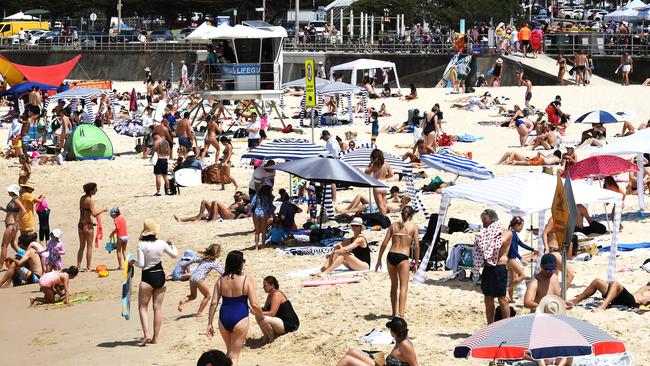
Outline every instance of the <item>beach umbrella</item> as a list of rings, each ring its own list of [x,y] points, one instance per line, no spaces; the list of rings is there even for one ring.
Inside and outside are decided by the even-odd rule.
[[[576,123],[592,124],[597,123],[603,124],[614,123],[622,122],[622,120],[614,114],[606,111],[600,110],[594,110],[583,115],[576,119],[575,122]]]
[[[290,138],[281,138],[266,142],[265,142],[248,152],[242,155],[242,158],[249,159],[269,160],[270,159],[282,159],[288,161],[307,158],[316,157],[327,153],[324,147],[313,143],[306,139]]]
[[[634,164],[627,160],[617,156],[607,155],[597,155],[582,160],[568,167],[568,168],[562,175],[563,179],[568,171],[572,180],[582,179],[592,177],[597,177],[615,175],[622,173],[633,171],[639,171],[638,167]]]
[[[129,110],[132,111],[137,111],[137,94],[135,90],[135,88],[133,88],[130,97]]]
[[[474,358],[492,360],[510,360],[523,359],[527,351],[535,361],[550,358],[615,354],[624,353],[626,349],[623,343],[600,329],[584,321],[563,315],[535,313],[506,319],[490,324],[470,337],[454,348],[454,358]]]
[[[438,153],[436,154],[421,155],[420,160],[428,166],[438,170],[456,174],[458,178],[460,176],[478,180],[493,179],[495,175],[485,167],[470,159],[464,156],[454,154]]]

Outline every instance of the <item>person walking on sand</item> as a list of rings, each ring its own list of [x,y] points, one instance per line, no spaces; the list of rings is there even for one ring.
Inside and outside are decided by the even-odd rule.
[[[163,252],[175,259],[178,254],[176,246],[170,242],[157,239],[160,232],[160,225],[152,219],[145,219],[139,241],[137,244],[137,258],[130,261],[129,265],[134,265],[142,269],[141,281],[138,292],[138,306],[140,319],[143,332],[143,341],[138,345],[142,347],[149,343],[155,344],[158,343],[162,322],[162,305],[166,290],[166,278],[162,264]],[[154,315],[153,330],[153,336],[150,336],[148,318],[148,307],[149,303],[153,298],[153,311]]]
[[[388,271],[391,282],[390,296],[392,309],[392,316],[404,317],[407,297],[408,293],[409,271],[411,270],[409,257],[411,245],[413,245],[416,261],[413,270],[419,267],[418,259],[420,258],[419,237],[418,226],[411,221],[415,213],[411,206],[405,206],[401,213],[402,220],[394,223],[388,228],[386,235],[380,249],[375,271],[378,271],[382,266],[382,260],[385,249],[389,240],[391,241],[391,248],[387,255]],[[399,286],[399,304],[397,294]]]
[[[123,269],[123,263],[126,258],[126,248],[128,240],[127,224],[118,207],[115,207],[110,209],[110,215],[114,222],[114,229],[108,237],[115,237],[117,259],[118,261],[118,269],[121,270]]]
[[[213,320],[222,297],[223,301],[219,310],[218,327],[227,349],[227,356],[231,358],[234,366],[238,365],[240,352],[245,342],[249,326],[249,304],[253,313],[259,313],[261,310],[255,294],[254,282],[251,277],[243,274],[243,268],[245,261],[242,251],[233,250],[229,253],[226,260],[224,273],[215,284],[209,311],[207,331],[207,337],[211,340],[215,333]]]
[[[205,158],[211,145],[216,149],[215,157],[215,161],[219,159],[220,150],[221,150],[217,136],[218,134],[223,133],[218,119],[215,115],[207,121],[206,136],[204,142],[204,147],[201,153],[201,162]]]
[[[557,76],[560,86],[564,86],[564,76],[566,72],[566,67],[567,63],[566,59],[562,53],[560,53],[557,61],[556,65],[558,65],[558,72]]]
[[[188,152],[193,150],[193,146],[194,134],[192,130],[191,124],[189,120],[190,116],[190,112],[185,112],[182,119],[181,119],[176,127],[175,132],[178,139],[179,144],[183,149],[182,155],[186,155]]]
[[[171,155],[171,148],[167,140],[160,138],[153,142],[153,150],[157,157],[156,164],[155,162],[153,172],[155,176],[156,190],[155,196],[161,196],[160,190],[161,186],[161,181],[164,181],[165,194],[170,194],[170,181],[168,175],[168,161]]]
[[[19,198],[20,192],[20,187],[16,184],[12,184],[6,188],[11,199],[10,200],[5,207],[0,207],[0,211],[5,211],[5,217],[4,221],[5,225],[5,230],[3,234],[0,255],[0,270],[4,264],[7,257],[9,244],[16,251],[18,251],[18,247],[16,244],[16,239],[19,229],[18,221],[20,217],[22,217],[27,213]]]
[[[218,244],[211,244],[201,253],[202,257],[196,257],[180,265],[183,272],[192,264],[198,263],[197,268],[193,271],[189,282],[190,288],[190,295],[186,296],[179,302],[178,311],[182,313],[185,304],[197,298],[197,289],[201,292],[203,298],[196,313],[195,317],[201,317],[205,308],[211,300],[211,296],[207,281],[207,277],[212,270],[216,270],[221,276],[224,271],[218,259],[221,253],[221,246]]]
[[[504,234],[502,226],[495,211],[487,208],[481,215],[481,219],[483,226],[481,233],[477,236],[474,244],[472,273],[474,279],[478,279],[479,270],[481,265],[485,264],[482,274],[480,275],[481,283],[481,288],[484,298],[487,324],[494,323],[495,309],[494,299],[497,298],[504,318],[508,317],[510,313],[508,301],[506,296],[508,271],[506,265],[508,260],[507,256],[512,240],[510,231]]]
[[[94,225],[92,218],[96,218],[103,213],[108,211],[108,209],[104,208],[98,211],[95,210],[95,206],[92,198],[97,192],[97,184],[93,182],[83,185],[84,194],[80,199],[79,204],[80,216],[78,224],[78,232],[80,244],[77,256],[77,268],[81,269],[81,263],[84,255],[84,251],[86,251],[86,271],[91,271],[92,253],[92,246],[95,235],[94,234]]]
[[[528,58],[527,53],[530,48],[531,44],[531,31],[527,23],[525,23],[523,27],[519,30],[518,35],[519,40],[520,42],[523,55],[524,58]]]
[[[574,63],[576,70],[576,85],[585,85],[585,75],[586,71],[587,63],[586,57],[581,50],[577,50],[574,59]]]
[[[532,89],[533,85],[532,83],[524,73],[521,78],[522,78],[522,81],[526,87],[525,98],[525,103],[526,107],[530,110],[532,107],[530,103],[530,102],[532,98]]]
[[[629,74],[633,72],[633,61],[632,57],[629,53],[625,52],[621,57],[619,66],[621,75],[622,83],[623,86],[630,86],[629,79]]]
[[[225,186],[226,182],[230,182],[234,185],[236,190],[239,188],[237,183],[231,174],[231,168],[233,152],[233,148],[231,140],[226,136],[221,136],[220,141],[223,146],[224,146],[222,159],[220,159],[219,170],[219,176],[221,183],[221,190],[225,190]]]

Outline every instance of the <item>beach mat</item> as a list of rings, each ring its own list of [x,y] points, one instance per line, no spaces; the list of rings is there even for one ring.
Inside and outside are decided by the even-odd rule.
[[[292,278],[303,278],[308,277],[312,274],[318,273],[320,271],[320,267],[315,267],[311,268],[303,269],[291,271],[286,273],[286,276]],[[331,272],[329,276],[352,275],[359,275],[370,271],[371,270],[354,271],[349,269],[342,265]],[[386,266],[383,266],[380,272],[387,272]]]
[[[620,252],[627,252],[632,251],[638,249],[646,249],[650,248],[650,242],[639,242],[641,243],[623,244],[618,244],[617,247],[617,251]],[[609,252],[610,250],[610,246],[604,246],[599,248],[600,253],[601,252]]]
[[[361,278],[357,277],[355,278],[346,278],[330,279],[326,279],[310,281],[303,282],[303,287],[311,287],[328,286],[332,286],[342,284],[349,284],[361,282]]]

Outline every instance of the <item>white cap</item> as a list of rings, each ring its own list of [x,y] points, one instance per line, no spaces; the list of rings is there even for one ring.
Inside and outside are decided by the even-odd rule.
[[[9,193],[12,193],[19,197],[20,193],[20,188],[17,184],[14,184],[7,186],[7,188],[6,188]]]
[[[194,151],[189,151],[186,156],[187,157],[195,157],[196,155]]]
[[[52,230],[51,234],[58,239],[61,239],[62,237],[62,232],[59,228]]]

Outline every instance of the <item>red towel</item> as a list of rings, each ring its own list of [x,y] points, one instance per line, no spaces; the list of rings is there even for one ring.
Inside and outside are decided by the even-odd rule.
[[[103,239],[103,229],[100,216],[98,216],[96,217],[97,223],[97,229],[95,237],[95,248],[99,248],[99,241]]]

